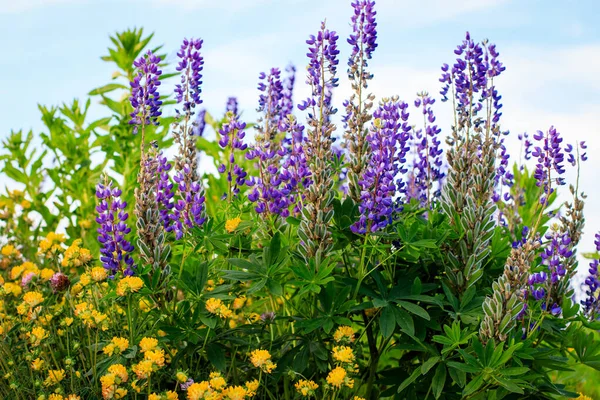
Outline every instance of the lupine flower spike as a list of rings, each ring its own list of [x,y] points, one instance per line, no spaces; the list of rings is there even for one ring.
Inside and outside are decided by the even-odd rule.
[[[138,69],[138,74],[131,83],[133,89],[130,100],[135,111],[131,114],[133,118],[129,123],[134,124],[134,132],[142,130],[140,170],[138,176],[138,186],[135,190],[135,214],[137,218],[136,226],[141,257],[146,264],[152,265],[153,270],[163,271],[171,248],[165,244],[165,234],[164,229],[169,227],[169,214],[172,207],[172,186],[169,181],[167,172],[170,167],[154,143],[147,152],[144,135],[146,125],[158,123],[161,102],[158,88],[160,84],[159,77],[163,72],[157,67],[161,59],[149,52],[144,56],[140,57],[134,64]]]
[[[247,184],[253,188],[248,196],[249,200],[256,203],[255,211],[263,216],[270,214],[287,216],[289,214],[286,199],[282,198],[282,194],[279,188],[281,181],[279,177],[280,151],[280,144],[277,139],[284,97],[283,92],[283,87],[280,77],[280,70],[273,67],[268,74],[263,73],[259,74],[259,83],[258,88],[261,93],[259,97],[259,106],[257,110],[260,114],[257,126],[257,133],[254,146],[246,153],[246,158],[250,160],[256,160],[257,169],[259,176],[248,179]]]
[[[199,127],[198,122],[192,122],[196,107],[202,103],[201,96],[202,71],[204,62],[200,52],[203,43],[202,39],[185,39],[178,53],[179,62],[176,68],[181,74],[181,82],[175,87],[176,100],[182,107],[183,115],[178,111],[176,121],[174,125],[174,136],[179,148],[175,164],[176,172],[174,178],[177,188],[177,196],[171,216],[173,223],[172,227],[177,239],[181,239],[187,230],[203,224],[205,220],[205,197],[203,185],[198,170],[195,136],[200,135],[204,129],[204,113],[200,112],[202,119]]]
[[[307,138],[304,149],[311,175],[311,184],[307,193],[302,212],[303,217],[298,233],[302,242],[303,255],[307,259],[314,259],[317,267],[332,244],[331,235],[328,229],[328,224],[332,217],[332,203],[335,196],[334,187],[333,172],[330,161],[333,157],[331,148],[332,144],[332,133],[335,127],[329,119],[336,111],[331,104],[330,88],[337,86],[337,80],[335,76],[338,63],[337,34],[333,31],[327,30],[324,21],[320,30],[316,36],[311,35],[307,42],[309,46],[309,51],[307,55],[309,59],[307,83],[311,89],[311,97],[297,105],[300,111],[308,110],[308,125]]]
[[[245,131],[246,123],[239,121],[238,116],[231,111],[227,111],[225,118],[225,122],[219,132],[221,136],[219,143],[220,147],[225,150],[227,157],[227,165],[221,164],[218,168],[218,172],[222,174],[227,173],[226,177],[228,184],[228,191],[222,196],[229,201],[234,197],[238,195],[241,187],[243,187],[246,181],[247,174],[241,166],[236,163],[236,153],[243,153],[249,147],[242,141],[245,137]]]
[[[354,232],[361,233],[374,232],[384,227],[390,223],[392,214],[395,210],[394,199],[397,190],[396,181],[398,175],[406,171],[403,166],[408,148],[410,126],[406,122],[409,116],[406,110],[409,105],[394,98],[392,99],[384,99],[373,115],[374,119],[369,133],[366,139],[370,146],[369,151],[371,157],[359,180],[361,195],[359,207],[360,219],[351,227]]]
[[[145,126],[158,124],[158,118],[161,114],[160,108],[162,104],[158,90],[161,83],[159,78],[162,73],[158,66],[161,58],[149,51],[144,55],[137,59],[134,64],[138,71],[134,79],[130,84],[132,88],[130,100],[134,110],[131,114],[130,124],[134,125],[134,135],[140,128],[142,133],[141,144],[142,148],[141,153],[143,157],[145,146]]]
[[[411,190],[407,191],[408,188],[401,188],[401,193],[406,192],[406,197],[408,202],[412,198],[417,198],[423,207],[430,208],[434,199],[438,198],[441,194],[442,179],[446,175],[442,171],[442,151],[439,138],[441,130],[437,125],[434,125],[435,120],[435,116],[431,107],[436,101],[426,92],[420,92],[415,102],[415,108],[420,109],[423,119],[423,128],[412,132],[413,140],[413,147],[415,154],[409,183]],[[438,188],[433,187],[437,184]]]
[[[368,81],[372,79],[373,75],[367,71],[368,62],[377,46],[376,40],[377,36],[375,17],[376,13],[374,9],[375,2],[371,0],[355,0],[352,4],[354,13],[351,19],[352,25],[352,32],[347,40],[352,47],[352,52],[348,61],[348,77],[351,82],[354,93],[344,103],[346,113],[343,118],[345,129],[345,146],[348,150],[349,162],[348,176],[349,180],[349,194],[357,203],[361,198],[361,185],[357,182],[368,162],[370,145],[366,141],[367,130],[366,125],[371,118],[370,110],[373,105],[374,95],[365,92],[368,87]]]
[[[100,225],[98,229],[98,240],[101,245],[100,254],[101,252],[100,260],[105,268],[112,276],[118,272],[123,270],[124,275],[128,276],[134,274],[135,266],[131,253],[134,248],[126,238],[126,236],[131,230],[127,225],[128,214],[125,210],[127,203],[120,199],[121,194],[121,190],[113,186],[105,176],[104,183],[97,184],[96,191],[96,196],[100,201],[96,209],[97,213],[96,222]]]

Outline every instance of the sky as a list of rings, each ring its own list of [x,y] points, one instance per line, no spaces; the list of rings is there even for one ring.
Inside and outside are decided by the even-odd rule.
[[[109,35],[128,28],[143,27],[147,33],[155,32],[154,44],[163,44],[172,62],[183,37],[199,37],[204,39],[203,53],[205,60],[203,92],[204,104],[211,113],[222,114],[227,96],[238,96],[245,119],[252,120],[257,103],[257,78],[259,73],[275,66],[283,68],[291,62],[298,67],[296,99],[304,98],[308,92],[302,83],[308,35],[317,31],[322,20],[339,33],[343,60],[349,56],[349,47],[345,42],[350,30],[349,22],[352,11],[349,0],[112,0],[0,0],[0,41],[4,54],[0,59],[0,140],[6,138],[12,128],[44,132],[36,104],[57,105],[77,97],[83,99],[90,90],[109,82],[114,66],[99,59],[110,44]],[[418,91],[425,90],[438,97],[440,64],[454,61],[453,50],[468,29],[476,40],[487,38],[496,44],[507,70],[496,82],[504,102],[502,127],[511,131],[510,150],[517,156],[517,133],[545,130],[554,124],[568,142],[585,140],[588,144],[589,161],[583,166],[580,181],[588,196],[585,214],[587,221],[581,251],[592,251],[594,233],[600,230],[600,187],[596,173],[600,168],[600,31],[597,25],[600,2],[593,0],[377,0],[378,46],[369,65],[375,77],[370,88],[377,97],[399,95],[401,99],[411,103]],[[342,109],[341,102],[351,93],[345,77],[345,63],[342,59],[339,69],[340,85],[334,93],[334,102]],[[450,104],[438,102],[433,106],[444,133],[449,133]]]

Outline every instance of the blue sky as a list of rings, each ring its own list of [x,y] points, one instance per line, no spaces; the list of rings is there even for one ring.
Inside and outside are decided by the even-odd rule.
[[[163,43],[172,60],[183,36],[204,38],[204,102],[209,111],[220,113],[228,96],[237,95],[247,118],[252,118],[257,99],[256,86],[258,72],[274,66],[285,67],[290,61],[299,67],[298,83],[303,81],[307,36],[317,30],[322,19],[326,17],[329,27],[338,31],[344,43],[349,31],[350,0],[159,0],[0,0],[0,33],[3,55],[0,59],[0,140],[12,129],[43,130],[36,103],[51,105],[84,97],[88,90],[109,82],[113,66],[100,60],[109,44],[108,34],[131,27],[144,27],[147,32],[155,32],[155,44]],[[453,61],[453,50],[468,29],[476,39],[488,38],[497,45],[507,69],[497,83],[504,99],[503,127],[514,133],[544,129],[554,124],[568,141],[588,140],[590,160],[582,172],[582,184],[589,194],[586,213],[588,221],[582,249],[592,249],[593,233],[600,230],[600,185],[596,184],[596,172],[600,166],[600,32],[597,26],[600,3],[594,0],[514,0],[423,0],[419,1],[378,0],[379,46],[370,64],[375,76],[371,89],[378,96],[397,94],[406,101],[413,100],[417,91],[424,89],[436,94],[439,90],[439,65]],[[333,95],[339,106],[348,93],[342,60],[340,64],[341,86]],[[441,127],[446,128],[450,109],[437,103],[434,109],[438,114]],[[343,59],[348,56],[348,46],[341,45]],[[296,98],[304,97],[305,89],[299,87]]]

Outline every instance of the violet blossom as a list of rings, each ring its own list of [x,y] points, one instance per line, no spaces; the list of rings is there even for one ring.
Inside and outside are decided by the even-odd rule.
[[[202,103],[201,94],[202,74],[204,61],[200,51],[204,42],[200,39],[185,39],[177,55],[179,59],[177,70],[181,72],[181,83],[175,89],[177,104],[183,104],[184,115],[177,114],[176,130],[174,131],[175,139],[179,146],[179,152],[177,158],[174,180],[177,185],[177,196],[170,216],[177,239],[181,239],[187,229],[202,225],[205,220],[205,192],[197,168],[196,140],[194,136],[198,134],[198,122],[190,122],[194,112],[194,108]],[[201,112],[202,118],[204,124],[204,113]],[[205,128],[201,126],[201,131]]]
[[[374,120],[367,138],[371,157],[359,181],[361,189],[361,202],[359,206],[360,215],[359,219],[352,227],[353,231],[359,233],[375,232],[389,224],[391,215],[395,209],[394,204],[394,196],[397,191],[397,186],[404,184],[400,181],[396,181],[398,174],[405,172],[402,166],[405,162],[405,156],[408,149],[407,145],[409,138],[410,127],[407,123],[408,115],[406,111],[408,105],[396,99],[386,99],[374,113]]]
[[[131,117],[130,124],[135,125],[134,130],[134,134],[138,132],[138,127],[153,124],[158,125],[158,118],[161,114],[160,107],[162,104],[158,90],[161,83],[159,78],[162,73],[158,65],[161,59],[150,51],[144,55],[137,59],[134,64],[138,71],[137,74],[130,83],[132,90],[130,100],[134,110],[130,115]]]
[[[238,195],[241,187],[245,184],[246,180],[247,174],[241,166],[236,163],[236,153],[243,153],[247,148],[247,144],[244,143],[246,123],[239,121],[237,115],[230,111],[226,115],[226,121],[218,132],[221,136],[219,143],[220,147],[225,150],[227,159],[227,166],[223,162],[218,168],[218,172],[222,174],[226,172],[226,177],[228,184],[228,191],[224,194],[224,198],[230,199],[234,196]]]
[[[411,191],[406,193],[407,202],[415,195],[424,207],[431,207],[434,200],[441,195],[441,182],[445,175],[442,171],[443,156],[439,137],[441,130],[437,125],[433,125],[436,119],[431,107],[436,101],[426,92],[420,92],[414,103],[416,108],[420,110],[423,117],[423,128],[412,132],[412,136],[415,155],[411,180]],[[407,187],[402,187],[401,193],[406,192]],[[438,189],[433,188],[437,182]]]
[[[588,296],[580,302],[584,308],[584,311],[590,320],[597,320],[600,315],[600,280],[599,269],[600,261],[595,257],[590,263],[588,272],[589,274],[586,278],[584,284],[586,286],[585,293]],[[596,233],[594,242],[596,250],[596,252],[600,252],[600,233]]]
[[[121,194],[121,190],[112,186],[112,182],[105,184],[98,184],[96,188],[96,197],[101,201],[96,208],[97,213],[96,222],[101,225],[98,229],[98,240],[101,244],[100,255],[100,260],[105,268],[112,275],[122,270],[125,275],[132,275],[134,271],[135,267],[131,253],[134,249],[130,242],[124,237],[132,231],[126,224],[129,215],[125,210],[127,203],[120,199]]]

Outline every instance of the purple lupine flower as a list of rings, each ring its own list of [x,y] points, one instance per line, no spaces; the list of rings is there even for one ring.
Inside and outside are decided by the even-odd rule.
[[[527,226],[523,226],[521,233],[521,239],[512,243],[512,248],[515,249],[521,247],[527,242],[527,238],[529,234],[529,227]]]
[[[226,151],[227,161],[227,167],[223,162],[218,168],[219,173],[227,173],[228,191],[224,194],[224,198],[231,199],[232,196],[237,196],[241,187],[245,184],[247,173],[236,162],[236,152],[243,152],[247,149],[247,145],[243,141],[245,134],[244,130],[246,126],[246,123],[239,121],[237,115],[230,111],[226,115],[226,120],[219,132],[220,136],[219,145]]]
[[[262,126],[258,128],[268,140],[278,132],[278,127],[284,96],[283,92],[284,88],[280,77],[281,73],[278,68],[272,68],[268,74],[261,72],[259,78],[258,90],[260,91],[259,100],[259,105],[257,112],[261,114],[261,122]]]
[[[519,320],[523,320],[523,319],[526,314],[528,310],[528,304],[524,303],[522,308],[520,312],[516,315],[515,319]],[[522,338],[525,339],[526,335]]]
[[[507,203],[513,199],[510,191],[504,192],[504,187],[511,188],[514,184],[514,177],[508,166],[509,162],[510,156],[504,143],[504,138],[500,138],[498,142],[499,154],[497,154],[498,165],[497,166],[494,178],[494,191],[491,199],[496,203],[500,201]],[[501,211],[499,217],[501,221],[505,220]]]
[[[178,189],[179,199],[175,202],[172,213],[170,216],[173,222],[173,229],[175,232],[177,241],[183,237],[186,228],[192,228],[195,226],[201,226],[205,221],[205,197],[203,187],[199,181],[195,181],[187,182],[185,177],[191,174],[190,166],[186,165],[182,170],[177,172],[174,177],[174,181],[178,184]]]
[[[202,74],[204,61],[200,51],[204,42],[200,39],[185,39],[178,54],[179,60],[177,70],[181,72],[181,84],[177,85],[175,89],[177,103],[183,103],[184,116],[177,114],[176,130],[174,131],[175,139],[179,146],[179,153],[177,157],[174,180],[177,185],[177,196],[169,216],[173,226],[168,229],[174,231],[178,240],[182,238],[185,232],[195,226],[201,226],[205,220],[205,192],[197,168],[196,139],[193,137],[201,135],[204,128],[205,109],[200,112],[201,121],[190,122],[194,112],[194,108],[202,103],[201,96]]]
[[[358,174],[362,171],[363,163],[364,126],[370,119],[369,109],[372,99],[362,91],[368,87],[368,81],[374,77],[367,70],[368,62],[377,46],[376,39],[377,37],[374,6],[375,2],[370,0],[355,0],[352,4],[354,13],[351,19],[352,31],[347,41],[352,47],[352,52],[349,58],[347,74],[355,92],[349,99],[344,101],[346,113],[342,118],[346,131],[347,146],[350,151],[350,160],[351,168],[356,169]]]
[[[98,229],[98,240],[101,244],[100,259],[104,267],[112,275],[122,270],[125,275],[132,275],[135,268],[134,262],[131,253],[134,249],[130,242],[126,240],[126,236],[131,230],[127,225],[128,214],[125,210],[127,203],[120,199],[121,191],[120,189],[112,187],[112,182],[105,184],[98,184],[96,188],[96,197],[101,201],[96,208],[97,213],[96,222],[101,225]]]
[[[454,52],[458,57],[453,65],[443,64],[442,73],[440,80],[444,85],[440,93],[443,101],[448,101],[449,95],[454,97],[456,104],[458,118],[457,123],[457,128],[470,127],[472,121],[476,127],[483,124],[488,132],[499,134],[498,125],[501,115],[502,104],[500,102],[501,98],[493,84],[493,79],[502,73],[506,69],[498,59],[499,54],[494,44],[482,43],[475,43],[467,31],[465,39]],[[484,118],[477,119],[478,113],[483,109],[485,104],[487,108]]]
[[[329,31],[323,22],[317,36],[311,35],[306,42],[310,46],[307,54],[309,61],[307,83],[311,88],[312,96],[298,104],[298,109],[303,111],[310,107],[322,107],[328,111],[323,114],[327,115],[333,114],[331,106],[331,88],[336,87],[338,80],[335,75],[339,62],[337,58],[339,51],[337,48],[337,41],[338,37],[335,31]],[[323,79],[325,82],[325,88],[322,84]],[[312,117],[317,118],[314,114]]]
[[[203,109],[198,112],[196,120],[194,123],[194,127],[192,129],[192,135],[195,136],[199,136],[197,137],[203,136],[204,131],[206,127],[206,123],[205,119],[206,115],[206,109]]]
[[[427,92],[420,92],[414,103],[416,108],[422,110],[424,129],[413,131],[412,138],[414,141],[415,158],[413,162],[413,167],[411,184],[414,186],[411,194],[416,195],[422,206],[429,208],[434,200],[442,194],[440,190],[433,190],[434,184],[442,181],[445,175],[442,171],[443,156],[439,136],[441,129],[434,123],[436,119],[431,106],[435,103],[435,99],[429,96]],[[409,202],[411,198],[407,192],[406,198]],[[402,188],[404,193],[406,188]]]
[[[158,118],[161,114],[160,107],[162,104],[158,90],[161,83],[159,77],[162,73],[158,65],[161,59],[149,50],[146,55],[142,56],[135,61],[134,65],[138,70],[137,74],[130,83],[132,90],[130,101],[134,110],[130,115],[132,119],[128,123],[134,125],[134,134],[138,132],[138,127],[153,124],[158,125]]]
[[[279,153],[280,147],[276,140],[276,136],[279,131],[279,123],[284,96],[280,75],[280,69],[272,68],[268,74],[260,72],[258,88],[260,92],[258,112],[261,113],[256,127],[257,131],[256,142],[246,155],[247,160],[256,160],[259,177],[250,177],[246,183],[253,188],[248,197],[250,201],[257,203],[255,210],[260,214],[267,212],[273,214],[285,216],[289,214],[287,203],[279,189],[281,182],[279,178]]]
[[[537,186],[542,188],[543,194],[540,199],[540,204],[545,204],[550,196],[554,191],[551,184],[561,185],[565,184],[564,178],[560,177],[566,172],[563,164],[565,157],[564,149],[560,147],[563,140],[559,133],[552,125],[546,133],[539,131],[533,136],[536,141],[540,142],[541,146],[535,146],[531,154],[537,159],[534,175]]]
[[[406,111],[408,105],[395,99],[386,99],[374,113],[374,120],[367,138],[372,155],[359,181],[361,188],[361,202],[359,206],[360,215],[359,219],[351,228],[354,232],[359,233],[375,232],[389,224],[391,216],[395,208],[393,199],[398,187],[404,184],[400,180],[396,181],[397,175],[405,172],[402,166],[405,162],[405,156],[408,149],[407,145],[409,138],[410,127],[407,123],[408,115]]]
[[[332,153],[331,154],[332,136],[335,127],[331,122],[330,118],[336,111],[331,104],[332,89],[337,86],[338,80],[335,75],[338,63],[337,34],[333,31],[327,30],[324,21],[316,36],[311,35],[306,42],[309,46],[308,54],[309,64],[307,68],[307,83],[311,90],[311,96],[297,105],[299,111],[308,110],[307,127],[307,138],[303,147],[304,152],[311,175],[311,184],[305,192],[305,200],[302,209],[302,218],[298,232],[300,239],[301,251],[305,260],[314,259],[318,269],[322,257],[328,252],[332,244],[331,233],[328,226],[332,216],[332,202],[335,195],[334,190],[333,169],[331,165]]]
[[[590,320],[597,320],[600,316],[600,280],[599,269],[600,261],[596,258],[589,263],[589,274],[586,278],[584,284],[586,287],[585,292],[587,296],[581,303],[584,308],[584,311]],[[596,251],[600,253],[600,233],[596,233],[594,243],[596,247]]]
[[[238,101],[236,97],[228,97],[226,104],[226,108],[225,113],[230,112],[234,113],[232,114],[238,115]]]
[[[546,235],[546,237],[549,241],[543,250],[540,255],[542,262],[547,268],[547,272],[543,271],[532,274],[528,279],[529,291],[534,300],[543,302],[541,305],[543,310],[547,310],[557,316],[561,311],[556,302],[562,300],[557,297],[557,288],[560,280],[568,279],[567,270],[564,262],[573,255],[573,245],[570,237],[568,233],[560,232],[553,232]],[[547,304],[552,304],[549,308]]]
[[[377,24],[375,21],[376,12],[374,10],[375,1],[367,0],[356,0],[351,4],[354,9],[354,14],[351,19],[353,32],[347,40],[352,47],[352,54],[349,60],[349,64],[363,62],[366,67],[366,59],[371,59],[373,51],[378,46],[376,42],[377,34],[376,30]]]
[[[587,145],[586,145],[585,141],[583,141],[579,143],[580,148],[583,150],[587,149]],[[586,161],[587,159],[587,153],[583,152],[580,156],[581,161]]]
[[[200,98],[201,91],[202,77],[201,73],[203,69],[204,60],[200,52],[203,42],[201,39],[192,39],[189,40],[185,38],[178,53],[179,62],[176,70],[181,72],[181,82],[175,86],[176,99],[177,103],[183,103],[183,111],[187,112],[203,102]]]
[[[172,222],[170,215],[174,206],[173,200],[174,194],[173,187],[173,183],[170,182],[168,173],[172,166],[167,160],[166,156],[164,156],[162,152],[159,152],[156,157],[157,163],[155,172],[160,176],[156,188],[157,192],[156,196],[156,200],[160,205],[160,219],[167,232]]]
[[[280,151],[280,154],[283,160],[279,174],[279,178],[282,182],[282,187],[281,191],[282,197],[286,199],[287,206],[292,208],[293,213],[297,215],[301,210],[302,206],[303,190],[309,187],[311,182],[310,178],[310,174],[303,146],[305,141],[304,134],[305,127],[297,122],[297,119],[290,113],[280,122],[280,130],[286,133],[286,138]]]
[[[531,159],[532,148],[533,144],[529,139],[529,135],[527,133],[523,133],[518,135],[518,140],[522,142],[522,151],[524,151],[523,157],[526,161]],[[524,168],[524,163],[522,166],[521,164],[521,169]]]
[[[283,87],[281,103],[281,109],[279,119],[280,122],[285,120],[288,115],[293,113],[293,91],[294,87],[295,79],[296,68],[291,64],[285,69],[288,74],[286,78],[282,81]]]

